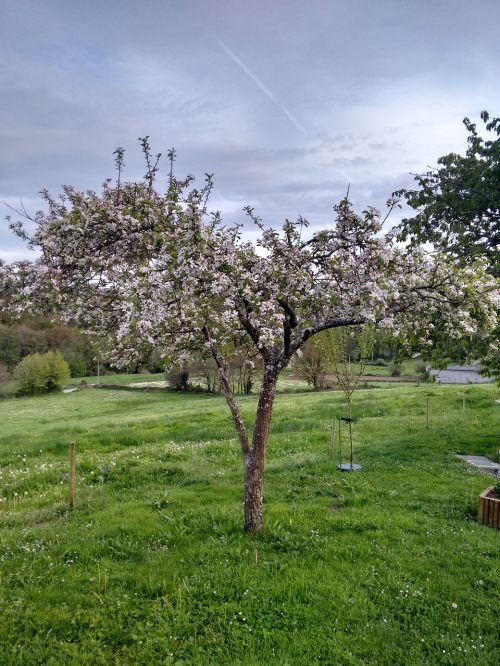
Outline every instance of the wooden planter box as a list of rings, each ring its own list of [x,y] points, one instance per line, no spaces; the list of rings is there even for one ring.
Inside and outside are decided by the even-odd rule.
[[[493,527],[500,530],[500,496],[495,491],[495,487],[491,486],[481,493],[479,497],[479,507],[478,518],[479,522]]]

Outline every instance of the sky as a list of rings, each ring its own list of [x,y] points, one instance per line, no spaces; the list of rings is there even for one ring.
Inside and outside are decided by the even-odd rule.
[[[0,0],[0,258],[13,261],[30,255],[22,241],[13,236],[3,218],[22,203],[31,214],[41,207],[40,189],[56,194],[65,183],[84,190],[99,189],[104,179],[114,176],[113,150],[125,147],[126,180],[140,179],[145,172],[137,139],[148,134],[155,153],[177,150],[176,175],[214,173],[213,208],[221,210],[226,223],[244,222],[243,206],[251,205],[266,224],[274,226],[302,214],[314,229],[326,226],[333,220],[332,206],[350,189],[350,197],[359,212],[370,204],[381,208],[394,190],[413,184],[412,175],[435,165],[438,157],[453,151],[463,153],[466,147],[465,115],[476,121],[483,109],[500,116],[500,2],[496,0],[275,0],[105,0]]]

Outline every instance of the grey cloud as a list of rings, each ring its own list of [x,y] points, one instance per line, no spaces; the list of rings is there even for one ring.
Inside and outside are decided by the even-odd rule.
[[[105,178],[113,175],[113,151],[118,144],[126,147],[127,178],[139,178],[145,173],[136,138],[149,133],[154,150],[164,152],[173,145],[178,149],[177,173],[215,172],[214,200],[220,203],[227,217],[244,221],[241,206],[252,203],[262,217],[273,224],[301,213],[320,226],[331,221],[331,205],[343,195],[350,181],[352,197],[359,210],[371,203],[381,208],[390,192],[411,182],[410,171],[419,171],[449,150],[464,151],[466,137],[459,123],[464,115],[476,117],[483,107],[500,114],[500,42],[497,37],[500,7],[496,1],[444,0],[440,3],[369,2],[335,3],[319,0],[311,5],[295,0],[242,2],[193,0],[183,3],[150,0],[143,6],[129,0],[66,2],[62,0],[3,0],[0,30],[0,200],[14,202],[21,198],[34,210],[39,204],[37,193],[43,186],[56,193],[63,182],[97,190]],[[0,223],[0,255],[24,250]],[[221,41],[260,83],[261,87],[218,46]]]

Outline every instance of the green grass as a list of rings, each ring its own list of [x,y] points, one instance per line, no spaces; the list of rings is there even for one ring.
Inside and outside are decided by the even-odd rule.
[[[390,370],[391,368],[391,362],[387,362],[387,365],[376,365],[369,363],[364,366],[363,375],[382,376],[387,377],[391,376]],[[401,364],[401,377],[416,377],[418,373],[415,368],[415,362],[412,360],[404,360]],[[353,363],[351,365],[353,372],[359,372],[359,364]]]
[[[498,625],[500,557],[500,533],[476,523],[477,495],[491,482],[455,457],[457,450],[495,456],[500,434],[500,405],[492,404],[493,386],[466,387],[467,411],[462,416],[462,387],[426,386],[357,392],[354,404],[355,459],[365,467],[359,474],[339,474],[327,454],[332,415],[344,412],[341,393],[278,395],[265,477],[265,531],[260,537],[242,534],[242,478],[240,457],[228,411],[221,396],[91,390],[71,394],[7,400],[0,403],[0,664],[15,664],[472,664],[496,664],[500,648]],[[68,441],[78,444],[77,506],[71,514],[66,510]],[[246,420],[250,421],[256,398],[240,398]],[[425,430],[425,397],[430,401],[430,428]]]
[[[138,374],[127,374],[105,375],[100,377],[98,382],[97,376],[90,376],[86,377],[72,378],[70,384],[72,386],[80,386],[82,379],[89,384],[93,384],[98,383],[106,385],[126,385],[130,384],[165,381],[165,377],[164,373],[157,373],[148,375]],[[308,390],[313,390],[308,387],[307,382],[299,379],[288,377],[285,373],[278,379],[278,392],[300,392]],[[205,390],[206,384],[204,378],[200,375],[190,375],[190,383]],[[260,385],[257,378],[254,388],[254,393],[258,391]]]
[[[76,377],[71,379],[70,385],[79,386],[82,380],[90,384],[98,383],[105,384],[112,384],[119,385],[140,382],[138,383],[153,381],[164,381],[165,377],[164,373],[158,373],[154,374],[119,374],[101,375],[99,378],[95,376]]]

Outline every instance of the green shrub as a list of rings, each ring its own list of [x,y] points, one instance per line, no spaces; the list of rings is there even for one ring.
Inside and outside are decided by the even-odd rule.
[[[60,391],[63,387],[70,379],[70,371],[69,366],[59,351],[50,351],[44,354],[38,353],[26,356],[17,365],[14,370],[14,376],[18,383],[20,393],[32,395]]]
[[[86,362],[83,358],[79,357],[73,358],[68,360],[71,376],[74,378],[87,376],[89,373]]]
[[[402,368],[401,364],[394,362],[392,362],[389,366],[389,370],[390,374],[392,377],[401,376],[402,372]]]
[[[189,370],[182,368],[175,367],[165,371],[165,377],[169,384],[172,389],[179,391],[188,391],[190,387],[189,384]]]
[[[415,370],[418,375],[420,379],[425,380],[428,378],[428,375],[426,363],[422,361],[419,361],[415,363]]]

